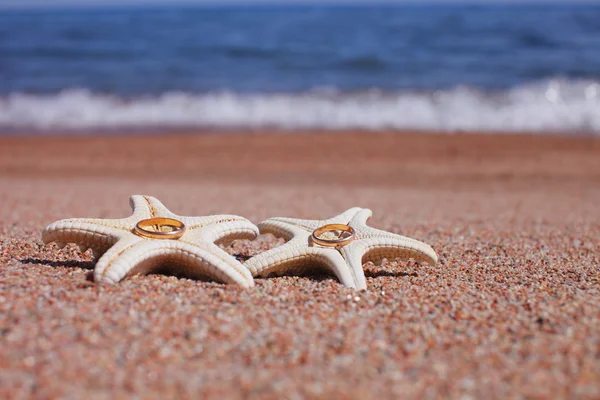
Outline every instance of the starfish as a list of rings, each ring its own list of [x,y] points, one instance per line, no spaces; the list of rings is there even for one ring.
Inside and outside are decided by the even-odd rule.
[[[270,233],[284,238],[287,242],[280,246],[269,250],[247,260],[244,264],[251,272],[254,277],[264,277],[272,274],[301,273],[316,266],[324,267],[334,273],[342,284],[351,288],[366,289],[366,281],[362,265],[369,261],[377,262],[384,258],[390,259],[399,258],[428,262],[434,266],[437,262],[437,256],[434,250],[426,244],[410,238],[373,228],[366,225],[367,220],[372,216],[372,210],[354,207],[328,220],[305,220],[279,217],[268,219],[258,224],[261,233]],[[312,234],[317,228],[331,224],[342,224],[354,229],[355,240],[345,245],[334,248],[321,246],[315,243]]]
[[[245,218],[232,215],[218,215],[199,217],[183,217],[172,213],[157,199],[149,196],[135,195],[129,198],[133,213],[130,217],[122,219],[98,219],[76,218],[57,221],[46,227],[42,234],[43,243],[56,242],[61,249],[68,243],[76,243],[82,252],[91,247],[96,257],[101,256],[95,265],[94,281],[105,283],[116,283],[124,278],[138,273],[143,274],[163,271],[165,266],[169,271],[192,278],[204,279],[209,278],[222,282],[236,284],[245,287],[254,286],[253,278],[249,272],[240,262],[220,248],[217,244],[227,245],[236,239],[254,239],[258,233],[257,227]],[[179,238],[155,239],[136,234],[136,225],[151,218],[165,218],[185,224],[185,230],[181,229],[182,234]],[[164,229],[157,225],[157,236],[169,237],[172,232],[161,233]]]

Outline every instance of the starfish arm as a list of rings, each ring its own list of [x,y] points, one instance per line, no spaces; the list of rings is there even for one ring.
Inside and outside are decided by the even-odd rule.
[[[67,219],[54,222],[46,227],[42,233],[42,241],[46,244],[54,242],[60,247],[64,247],[68,243],[76,243],[82,252],[89,248],[93,249],[96,256],[105,252],[121,238],[126,232],[118,228],[97,224],[93,220],[81,219]]]
[[[173,213],[157,199],[154,197],[146,195],[134,195],[130,197],[130,204],[134,213],[130,218],[134,219],[136,222],[140,220],[158,217],[161,217],[178,219],[179,217]]]
[[[111,278],[107,278],[107,274],[111,269],[111,267],[120,256],[125,253],[126,250],[136,245],[144,242],[144,240],[139,237],[132,235],[127,235],[118,241],[97,260],[94,270],[94,280],[97,282],[112,282]]]
[[[397,237],[398,235],[388,232],[381,230],[376,229],[371,227],[367,225],[367,221],[371,218],[373,212],[369,209],[362,209],[351,219],[348,225],[354,228],[357,233],[358,238],[379,237],[389,237],[387,238]]]
[[[254,286],[254,280],[249,270],[245,267],[234,257],[215,244],[211,243],[202,243],[201,246],[205,248],[204,252],[208,255],[212,257],[209,261],[218,266],[220,270],[224,271],[215,274],[211,274],[211,277],[226,283],[235,283],[245,287],[250,287]],[[230,279],[226,275],[231,275]]]
[[[128,276],[136,274],[147,274],[172,265],[178,265],[177,271],[190,278],[202,278],[209,277],[220,282],[236,284],[245,287],[253,287],[253,281],[249,272],[234,258],[213,244],[189,244],[184,242],[164,240],[159,241],[149,240],[140,240],[127,247],[121,246],[121,253],[111,253],[104,262],[101,258],[94,273],[95,281],[107,283],[116,283]]]
[[[308,247],[296,241],[292,241],[251,258],[243,264],[249,269],[253,276],[259,276],[264,277],[273,273],[277,273],[282,275],[288,272],[293,272],[298,273],[317,266],[324,267],[333,273],[344,286],[353,288],[357,288],[357,282],[354,278],[342,256],[336,250],[312,247]]]
[[[306,237],[306,241],[308,241],[308,235],[306,231],[295,225],[285,222],[280,221],[276,218],[272,218],[261,222],[257,225],[261,234],[265,234],[269,233],[277,237],[283,238],[287,241],[294,240],[300,240],[299,237]]]
[[[428,245],[413,239],[398,235],[394,237],[375,237],[363,239],[356,243],[361,245],[364,249],[364,255],[361,262],[369,262],[367,261],[377,262],[384,258],[389,259],[413,259],[418,262],[426,262],[431,265],[436,265],[438,260],[437,255],[433,249]]]
[[[399,235],[389,232],[370,227],[367,224],[368,219],[372,216],[372,211],[369,209],[363,209],[355,215],[350,221],[348,225],[354,228],[357,233],[358,238],[381,237],[394,238],[403,237]],[[411,240],[413,239],[407,238],[405,238]]]
[[[332,224],[348,224],[351,219],[362,209],[358,207],[353,207],[336,216],[326,220],[307,220],[288,218],[278,217],[269,219],[265,222],[285,224],[291,225],[302,229],[302,230],[311,232],[323,225]]]
[[[363,244],[359,242],[355,242],[341,248],[340,253],[345,260],[348,266],[348,270],[350,273],[356,289],[363,290],[367,289],[366,279],[364,273],[362,260],[364,255],[367,250]]]
[[[367,227],[366,225],[367,221],[371,218],[372,214],[372,210],[364,208],[365,209],[359,209],[352,217],[348,222],[348,225],[352,226],[363,227]]]
[[[392,259],[397,258],[407,259],[412,258],[420,262],[425,261],[432,265],[437,265],[437,256],[434,250],[428,245],[415,239],[373,228],[366,225],[367,221],[372,215],[372,211],[368,209],[363,209],[355,215],[349,224],[356,230],[359,241],[352,244],[363,248],[363,253],[362,262],[373,261],[378,261],[384,258]]]
[[[215,242],[227,246],[233,241],[239,239],[255,239],[259,232],[257,227],[245,218],[227,215],[223,215],[207,226],[206,221],[203,228],[198,228],[198,225],[191,225],[188,217],[184,222],[191,232],[185,236],[186,240],[202,240],[210,242]]]
[[[191,230],[204,228],[209,226],[226,222],[239,221],[249,221],[241,216],[222,214],[224,215],[216,215],[196,217],[186,217],[178,216],[177,218],[186,224],[187,228]]]

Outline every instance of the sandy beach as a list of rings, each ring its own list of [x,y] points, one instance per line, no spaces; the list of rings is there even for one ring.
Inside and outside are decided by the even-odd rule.
[[[233,132],[165,132],[151,135],[8,136],[0,138],[0,398],[333,398],[354,399],[389,398],[580,398],[600,398],[600,140],[590,137],[496,134],[452,134],[397,132]],[[81,253],[73,244],[60,251],[55,245],[43,246],[39,232],[52,221],[72,217],[122,218],[129,215],[128,198],[134,193],[157,196],[172,211],[182,215],[239,214],[256,223],[273,215],[324,220],[354,205],[373,209],[372,226],[419,239],[431,245],[441,258],[437,267],[390,259],[379,266],[365,263],[368,291],[346,289],[330,276],[316,275],[258,279],[253,289],[159,275],[137,276],[113,286],[96,284],[88,279],[95,263],[91,252]],[[282,242],[269,235],[248,243],[235,243],[226,250],[241,257],[253,256]]]

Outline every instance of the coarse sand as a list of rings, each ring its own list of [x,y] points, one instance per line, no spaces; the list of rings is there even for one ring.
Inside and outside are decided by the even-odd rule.
[[[220,132],[192,132],[149,136],[109,136],[0,137],[0,398],[123,398],[246,398],[250,399],[511,398],[600,398],[600,140],[595,138],[523,135],[476,135],[397,132]],[[95,258],[71,245],[62,250],[41,244],[40,232],[49,222],[68,217],[118,218],[129,215],[128,199],[131,194],[152,194],[179,215],[238,214],[257,222],[269,217],[328,218],[354,205],[373,209],[372,226],[419,239],[433,246],[441,260],[437,266],[419,265],[411,261],[387,260],[380,266],[365,264],[368,291],[347,290],[328,274],[258,279],[253,289],[160,275],[136,276],[113,286],[96,284],[89,279]],[[270,235],[235,243],[226,250],[242,259],[283,243]]]

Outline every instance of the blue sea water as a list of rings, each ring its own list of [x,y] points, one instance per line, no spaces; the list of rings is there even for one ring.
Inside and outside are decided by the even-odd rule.
[[[0,128],[50,129],[176,127],[240,127],[408,129],[600,132],[600,6],[419,6],[176,7],[5,11],[0,14]]]

